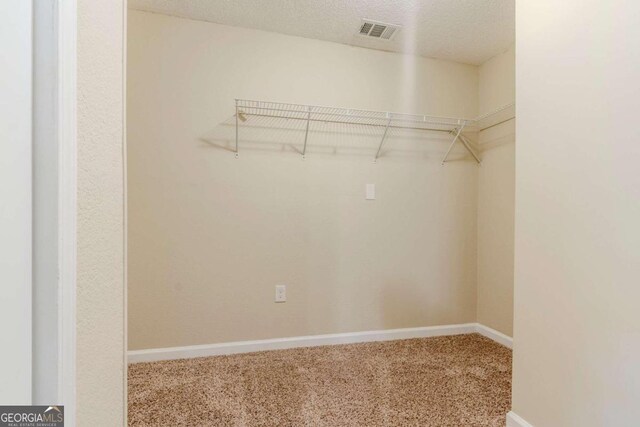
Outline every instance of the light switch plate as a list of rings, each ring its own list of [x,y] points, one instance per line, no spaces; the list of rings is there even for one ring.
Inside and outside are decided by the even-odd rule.
[[[375,190],[375,184],[366,184],[366,200],[374,200],[376,199]]]

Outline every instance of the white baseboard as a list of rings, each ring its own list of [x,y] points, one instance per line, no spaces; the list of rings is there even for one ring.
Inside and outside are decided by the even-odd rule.
[[[506,346],[511,348],[511,339],[505,335],[476,323],[384,330],[307,336],[235,342],[177,347],[127,351],[128,363],[134,363],[225,355],[284,349],[342,344],[383,341],[465,334],[477,332]]]
[[[330,345],[395,340],[475,333],[478,325],[474,323],[463,324],[399,329],[332,334],[270,339],[177,347],[128,351],[128,362],[132,363],[223,355],[273,350]]]
[[[513,348],[513,341],[512,337],[510,337],[496,330],[481,324],[477,324],[477,328],[476,331],[480,334],[492,340],[509,348]]]
[[[506,419],[506,427],[533,427],[533,425],[529,423],[519,416],[512,411],[511,411],[507,414]]]

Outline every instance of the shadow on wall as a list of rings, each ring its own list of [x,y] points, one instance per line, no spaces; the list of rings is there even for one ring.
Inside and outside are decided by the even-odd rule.
[[[389,157],[431,159],[441,161],[454,137],[448,130],[427,131],[398,128],[389,128],[385,136],[384,127],[355,124],[311,122],[307,133],[306,120],[251,116],[238,122],[238,152],[248,151],[265,152],[283,152],[299,155],[306,154],[334,156],[340,155],[369,157],[373,160],[380,148],[379,158]],[[236,149],[236,117],[232,116],[199,138],[206,146],[234,153]],[[449,156],[448,161],[475,161],[458,141]]]

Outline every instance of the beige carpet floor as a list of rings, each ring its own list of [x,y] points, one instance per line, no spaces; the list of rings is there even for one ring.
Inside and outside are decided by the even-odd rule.
[[[237,355],[133,364],[129,366],[128,399],[129,426],[436,426],[503,426],[511,403],[511,350],[477,334],[285,350]]]

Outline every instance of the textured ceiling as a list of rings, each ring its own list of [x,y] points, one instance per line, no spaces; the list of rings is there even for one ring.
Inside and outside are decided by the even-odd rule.
[[[515,0],[406,0],[402,1],[376,0],[147,0],[129,0],[129,8],[230,25],[251,28],[369,48],[398,52],[413,53],[421,56],[444,59],[477,65],[506,50],[514,43],[515,27]],[[361,23],[362,18],[402,25],[402,29],[392,41],[370,40],[355,35]]]

